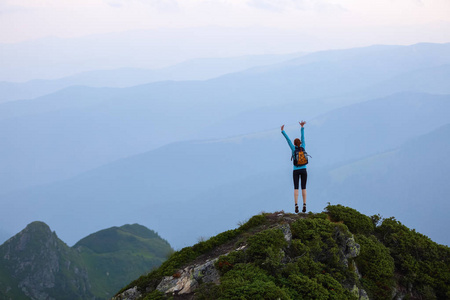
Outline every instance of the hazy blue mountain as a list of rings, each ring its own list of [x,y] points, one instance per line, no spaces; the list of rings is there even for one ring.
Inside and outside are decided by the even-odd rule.
[[[256,132],[273,128],[289,120],[296,120],[300,114],[302,119],[309,119],[322,113],[324,106],[330,110],[352,104],[377,98],[386,97],[396,93],[408,91],[413,92],[437,94],[450,94],[450,85],[446,84],[450,81],[450,65],[443,65],[443,66],[407,72],[365,89],[340,96],[310,99],[306,101],[298,101],[287,104],[266,106],[244,112],[225,120],[218,121],[198,132],[197,138],[204,136],[228,136],[240,134],[244,130],[247,132]],[[235,128],[234,124],[245,124],[245,126]]]
[[[74,175],[120,158],[146,151],[171,142],[195,138],[220,138],[272,128],[277,123],[287,122],[283,112],[290,111],[289,116],[293,117],[291,108],[298,109],[303,118],[308,119],[340,106],[358,101],[352,94],[408,71],[428,65],[433,66],[445,61],[448,44],[421,44],[408,47],[373,47],[343,51],[331,52],[332,59],[326,60],[321,57],[327,53],[319,55],[322,60],[285,63],[228,75],[205,81],[162,82],[121,89],[74,87],[36,99],[0,104],[0,138],[8,145],[1,149],[1,163],[8,174],[1,182],[3,191],[65,179]],[[280,109],[277,115],[270,115],[271,108]],[[333,57],[332,53],[341,55],[338,59]],[[263,115],[250,113],[263,111]],[[264,119],[270,119],[262,125]],[[392,60],[396,61],[392,68]]]
[[[88,71],[107,69],[130,68],[142,68],[149,69],[162,68],[196,58],[233,57],[258,54],[291,53],[302,51],[312,51],[313,48],[317,49],[317,38],[300,34],[298,32],[266,28],[262,29],[250,28],[197,27],[199,28],[165,28],[149,30],[138,30],[107,34],[99,34],[76,38],[60,38],[52,37],[11,44],[0,44],[0,52],[2,56],[0,63],[0,81],[26,81],[34,79],[56,79]],[[331,47],[320,47],[324,49]]]
[[[205,80],[229,73],[237,72],[257,66],[273,64],[303,55],[300,53],[295,54],[277,55],[260,55],[225,58],[208,58],[191,60],[165,68],[149,70],[150,69],[125,68],[110,70],[98,70],[86,72],[54,80],[33,80],[19,83],[11,82],[0,82],[0,103],[7,101],[36,98],[72,86],[107,87],[127,87],[159,81],[176,80],[174,81],[189,80]]]
[[[340,203],[357,206],[369,213],[378,212],[387,217],[396,212],[396,216],[407,224],[421,232],[425,232],[432,238],[441,243],[450,244],[448,233],[442,229],[448,227],[448,212],[450,208],[448,197],[450,190],[447,180],[450,176],[450,161],[447,156],[450,151],[450,123],[432,132],[412,139],[393,151],[382,153],[348,164],[330,170],[322,183],[324,187],[317,196],[332,199],[333,203]],[[421,126],[420,122],[415,126]]]
[[[121,288],[131,280],[144,274],[161,264],[173,250],[168,243],[152,230],[137,224],[127,225],[105,229],[94,233],[82,239],[74,247],[69,247],[57,237],[56,233],[51,231],[48,225],[42,222],[32,222],[23,230],[0,246],[0,299],[109,299]]]
[[[357,99],[363,99],[369,97],[380,97],[389,95],[394,93],[406,91],[415,92],[424,92],[436,94],[450,94],[450,88],[448,84],[450,78],[450,65],[446,64],[437,67],[421,69],[408,72],[402,74],[384,81],[360,92],[354,93],[354,97]]]
[[[320,159],[321,165],[330,165],[366,155],[383,152],[387,149],[393,149],[398,147],[406,140],[418,135],[424,134],[438,127],[448,123],[448,112],[450,108],[450,95],[434,95],[415,93],[401,93],[383,98],[369,101],[345,107],[319,117],[311,121],[310,135],[314,137],[314,146],[317,150],[316,154]]]
[[[404,72],[408,69],[412,70],[442,65],[447,63],[450,57],[448,51],[450,48],[450,43],[437,44],[435,43],[420,43],[408,46],[384,45],[378,45],[367,47],[338,50],[324,51],[317,52],[282,63],[287,65],[296,64],[306,64],[319,61],[342,62],[346,62],[352,64],[356,64],[373,68],[376,62],[384,64],[387,72],[395,72],[399,71]],[[370,60],[377,59],[377,61]]]
[[[56,225],[64,239],[73,242],[79,237],[100,227],[107,227],[119,222],[125,223],[138,222],[156,230],[165,236],[176,248],[190,244],[202,235],[208,236],[221,231],[232,222],[236,223],[261,210],[292,209],[292,187],[290,151],[278,128],[271,131],[225,139],[178,142],[106,165],[63,182],[2,195],[1,199],[7,209],[2,212],[0,225],[5,228],[12,228],[37,217]],[[410,139],[429,132],[447,123],[450,110],[450,96],[406,93],[353,105],[329,113],[308,122],[306,133],[306,148],[312,156],[309,191],[313,196],[324,188],[321,183],[332,165],[344,165],[349,162],[397,148]],[[334,197],[321,197],[322,204],[313,200],[309,209],[318,209],[328,201],[334,202]],[[299,135],[299,125],[285,127],[292,139]],[[241,207],[240,211],[230,210],[226,207],[232,202]],[[283,204],[272,199],[286,199]],[[66,225],[77,222],[76,228]],[[78,222],[81,215],[83,222]],[[189,229],[190,235],[184,232]],[[195,213],[195,219],[190,218]]]

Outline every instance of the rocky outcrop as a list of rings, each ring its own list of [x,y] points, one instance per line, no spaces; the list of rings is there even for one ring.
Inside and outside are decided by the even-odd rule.
[[[218,261],[218,257],[200,264],[192,265],[186,267],[178,271],[172,276],[165,276],[156,288],[161,292],[170,295],[184,295],[193,293],[201,283],[211,283],[218,284],[220,281],[220,276],[214,265]],[[137,289],[137,287],[133,287],[114,297],[112,300],[135,300],[140,298],[141,294]]]
[[[146,273],[150,269],[160,265],[172,250],[169,244],[155,232],[138,224],[127,225],[105,229],[87,236],[81,240],[73,247],[69,247],[56,236],[44,222],[33,222],[22,231],[0,246],[0,299],[89,299],[108,299],[118,290],[132,279]]]
[[[142,294],[141,294],[137,288],[137,286],[134,287],[129,289],[112,298],[112,300],[134,300],[140,298]]]
[[[203,262],[198,263],[186,266],[176,272],[171,276],[164,276],[155,289],[169,296],[174,296],[179,297],[192,295],[196,293],[196,289],[203,283],[209,283],[220,284],[220,275],[215,266],[216,262],[219,260],[219,256],[228,256],[231,252],[240,251],[244,252],[248,249],[246,244],[241,244],[240,247],[229,252],[224,253],[214,258],[210,258]],[[360,245],[356,243],[353,235],[349,232],[336,229],[335,238],[339,247],[339,254],[341,263],[347,268],[349,267],[349,260],[356,257],[360,254]],[[291,247],[293,237],[290,225],[295,219],[282,213],[276,215],[282,223],[274,226],[271,228],[281,230],[283,236],[287,243],[286,247],[280,250],[283,264],[295,260],[289,257],[289,247]],[[117,296],[112,300],[136,300],[141,296],[135,287],[132,288]],[[356,285],[350,286],[348,288],[359,300],[369,300],[367,293]],[[357,270],[357,267],[352,260],[354,269]]]
[[[336,230],[335,236],[336,240],[340,247],[340,255],[342,263],[347,267],[348,267],[348,261],[350,258],[354,258],[358,256],[360,253],[360,245],[356,243],[353,235],[349,233],[341,232],[343,231]]]
[[[219,274],[214,265],[218,258],[214,258],[216,259],[209,260],[202,264],[189,266],[179,271],[172,276],[167,276],[161,281],[157,287],[157,290],[167,294],[187,294],[191,293],[198,287],[200,283],[219,283],[220,278]]]
[[[25,299],[60,299],[61,295],[67,294],[76,296],[79,298],[92,299],[86,268],[80,263],[81,259],[76,253],[72,253],[71,249],[60,240],[50,229],[47,225],[41,222],[33,222],[27,226],[24,230],[3,244],[0,248],[0,257],[3,270],[10,274],[8,281],[10,285],[1,288],[5,289],[1,292],[7,295],[7,291],[18,289]]]
[[[284,224],[279,227],[283,233],[284,235],[285,240],[287,241],[289,247],[291,245],[292,237],[292,232],[291,232],[289,224]]]

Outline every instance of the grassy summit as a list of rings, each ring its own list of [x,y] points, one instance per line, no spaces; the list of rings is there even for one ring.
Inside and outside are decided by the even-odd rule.
[[[82,239],[73,246],[81,255],[86,264],[91,283],[92,291],[97,297],[106,298],[111,297],[111,291],[116,291],[128,280],[144,274],[153,268],[160,265],[166,258],[172,250],[168,242],[164,240],[155,232],[139,224],[134,224],[118,227],[112,227],[92,234]]]
[[[128,299],[228,299],[391,299],[398,296],[407,299],[450,299],[450,248],[435,243],[425,236],[409,229],[393,218],[381,220],[379,216],[368,217],[353,209],[339,205],[328,205],[323,213],[297,215],[280,212],[271,214],[264,213],[253,217],[239,228],[227,231],[191,247],[187,247],[175,253],[157,269],[131,283],[118,294],[116,299],[124,299],[122,292],[134,289],[136,295]],[[217,273],[218,280],[195,272],[200,269],[205,273]],[[202,267],[213,262],[214,270]]]

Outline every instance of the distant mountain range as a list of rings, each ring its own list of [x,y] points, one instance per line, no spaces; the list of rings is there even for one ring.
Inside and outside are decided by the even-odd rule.
[[[56,79],[89,71],[126,68],[137,68],[150,69],[163,68],[194,59],[211,58],[224,58],[251,55],[263,55],[285,53],[294,53],[300,51],[308,52],[317,49],[317,38],[312,36],[306,36],[296,31],[267,28],[262,29],[254,28],[226,28],[214,27],[180,28],[165,28],[149,30],[137,30],[106,34],[96,34],[84,37],[70,38],[63,38],[51,37],[10,44],[0,44],[0,52],[2,56],[0,63],[0,81],[26,81],[34,79]],[[321,50],[331,48],[322,46]]]
[[[450,103],[448,92],[450,56],[450,44],[420,44],[411,46],[381,46],[314,53],[273,65],[256,68],[203,81],[158,82],[126,88],[103,88],[71,87],[36,99],[7,102],[0,105],[0,140],[5,141],[0,149],[0,202],[0,228],[7,232],[16,232],[33,220],[40,219],[52,224],[64,239],[72,244],[90,232],[117,224],[138,222],[156,230],[169,240],[176,249],[191,244],[198,238],[216,234],[260,211],[292,210],[292,188],[290,152],[278,128],[284,123],[291,139],[299,135],[297,120],[306,119],[307,150],[313,157],[309,165],[308,210],[323,208],[324,202],[350,203],[363,212],[377,210],[388,216],[394,215],[408,221],[407,226],[419,229],[440,243],[448,244],[449,240],[439,232],[449,223],[437,213],[446,209],[441,196],[447,192],[444,185],[434,185],[427,208],[436,219],[426,224],[417,218],[410,218],[402,207],[407,206],[415,216],[424,212],[423,205],[409,205],[427,197],[427,182],[440,182],[446,164],[433,160],[422,169],[429,170],[422,184],[408,176],[421,173],[405,167],[407,162],[386,166],[390,172],[381,172],[387,195],[375,193],[377,199],[366,195],[367,191],[378,188],[373,171],[385,164],[383,157],[400,160],[396,153],[415,156],[415,147],[405,148],[405,144],[434,133],[443,135],[442,140],[449,141],[440,127],[449,125]],[[434,155],[440,160],[448,160],[441,152]],[[79,225],[79,216],[86,220]],[[408,182],[417,184],[412,189]],[[230,210],[229,205],[240,208]]]
[[[59,79],[49,80],[36,79],[25,82],[0,82],[0,103],[13,100],[30,99],[50,94],[62,89],[73,86],[102,87],[117,87],[121,88],[161,81],[205,80],[220,76],[229,73],[237,72],[259,66],[273,64],[288,60],[303,55],[300,52],[295,54],[277,55],[262,55],[246,56],[227,58],[213,58],[195,59],[160,69],[123,68],[110,70],[100,70],[85,72]]]
[[[293,112],[308,120],[339,107],[372,99],[372,94],[363,92],[392,78],[425,68],[429,78],[443,74],[439,66],[450,63],[450,44],[420,44],[412,46],[379,46],[357,49],[324,52],[306,55],[293,61],[231,74],[204,81],[161,82],[127,88],[101,88],[73,87],[35,99],[0,104],[0,139],[7,142],[0,150],[0,163],[7,172],[0,174],[0,188],[4,192],[69,178],[75,175],[121,158],[147,151],[178,140],[221,138],[272,129],[290,118],[295,119]],[[434,86],[413,74],[411,86],[418,90],[430,93],[442,92],[443,88]],[[383,91],[382,87],[374,90],[377,96],[386,96],[393,92],[403,92],[403,89]],[[446,79],[442,75],[440,81],[444,83]]]
[[[190,244],[198,238],[201,231],[203,235],[211,235],[233,223],[241,221],[254,211],[281,209],[291,211],[292,197],[290,151],[280,132],[276,130],[226,139],[179,142],[109,164],[62,182],[2,195],[2,200],[10,213],[2,215],[2,227],[14,221],[26,222],[35,215],[59,225],[60,233],[69,241],[90,231],[102,224],[135,220],[157,230],[177,248]],[[405,93],[357,104],[333,111],[310,121],[305,131],[307,151],[312,155],[308,188],[311,200],[308,208],[313,211],[325,203],[316,203],[318,196],[326,202],[350,203],[363,211],[376,209],[387,214],[406,218],[400,207],[418,200],[418,193],[406,197],[410,192],[408,186],[402,184],[408,170],[398,164],[388,165],[392,169],[380,182],[392,182],[382,199],[375,201],[366,201],[366,187],[378,188],[377,181],[370,176],[363,176],[355,181],[348,181],[349,189],[345,197],[337,197],[347,186],[339,187],[339,182],[348,174],[339,170],[349,168],[359,172],[370,172],[358,166],[357,161],[398,149],[412,154],[417,147],[401,148],[408,142],[430,133],[447,124],[450,111],[450,96]],[[448,239],[437,233],[447,220],[436,217],[434,222],[424,227],[415,220],[409,219],[408,226],[417,227],[441,243],[449,243]],[[436,160],[429,161],[428,169],[436,169],[434,173],[427,172],[427,181],[439,180],[445,170],[445,165]],[[442,212],[446,205],[441,198],[432,197],[428,210]],[[62,229],[67,222],[75,222],[80,214],[89,221],[69,230]],[[299,134],[299,126],[285,128],[292,139]],[[239,211],[226,209],[233,203],[242,207]],[[445,193],[445,187],[439,185],[435,187],[436,193]],[[445,151],[435,156],[446,162]],[[396,206],[386,204],[387,199],[399,202]],[[415,212],[422,213],[423,209],[419,206],[414,206]],[[426,142],[418,147],[430,151]],[[188,221],[191,214],[196,214],[195,221]],[[339,181],[329,181],[328,176],[334,176]],[[30,207],[30,212],[23,211],[22,207]],[[441,136],[442,141],[448,141],[447,136]],[[215,226],[204,226],[212,221]],[[133,208],[124,211],[125,206]]]
[[[153,231],[137,224],[114,227],[97,232],[84,238],[71,248],[61,241],[53,231],[43,222],[32,222],[23,230],[0,246],[0,298],[5,299],[108,299],[128,282],[132,279],[147,273],[151,269],[160,265],[172,250],[169,244]]]

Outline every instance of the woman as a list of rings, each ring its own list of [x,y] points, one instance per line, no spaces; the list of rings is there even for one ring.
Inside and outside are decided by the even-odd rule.
[[[294,192],[295,208],[295,212],[298,213],[299,211],[298,207],[299,185],[299,180],[301,181],[301,185],[303,202],[303,206],[302,213],[306,212],[306,190],[307,174],[306,165],[300,166],[295,166],[294,164],[293,170]],[[298,122],[301,126],[301,140],[296,138],[293,145],[288,135],[284,132],[284,126],[285,125],[281,126],[281,131],[283,135],[286,139],[290,147],[293,155],[296,147],[302,147],[305,151],[304,129],[305,121]]]

